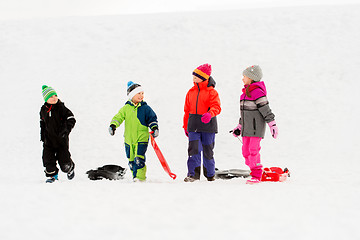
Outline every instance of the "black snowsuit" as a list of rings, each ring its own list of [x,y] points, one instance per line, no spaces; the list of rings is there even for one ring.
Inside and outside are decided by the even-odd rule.
[[[64,103],[59,100],[56,104],[50,104],[46,103],[41,107],[40,114],[41,142],[43,142],[43,165],[45,168],[45,172],[47,177],[51,177],[57,174],[59,170],[56,165],[58,160],[60,167],[63,172],[67,172],[74,166],[74,162],[72,161],[70,152],[69,151],[69,134],[74,126],[76,121],[73,114],[69,109],[65,107]]]

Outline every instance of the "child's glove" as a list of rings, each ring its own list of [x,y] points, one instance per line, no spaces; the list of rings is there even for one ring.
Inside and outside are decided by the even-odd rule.
[[[208,112],[207,112],[203,114],[201,118],[201,121],[206,124],[210,122],[211,118],[211,114]]]
[[[151,135],[155,138],[159,136],[159,132],[158,127],[154,127],[151,129],[152,131]]]
[[[188,137],[189,133],[188,133],[187,129],[184,129],[185,134],[188,138],[189,136]]]
[[[111,124],[109,128],[109,132],[111,136],[114,136],[115,134],[116,126],[113,124]]]
[[[60,137],[63,138],[64,138],[69,135],[69,132],[67,128],[65,127],[60,133]]]
[[[239,124],[233,129],[233,133],[232,131],[234,137],[237,137],[242,134],[241,133],[242,126],[243,125]]]
[[[277,128],[275,120],[270,122],[269,121],[268,125],[270,128],[271,133],[274,139],[276,139],[278,135],[278,128]]]

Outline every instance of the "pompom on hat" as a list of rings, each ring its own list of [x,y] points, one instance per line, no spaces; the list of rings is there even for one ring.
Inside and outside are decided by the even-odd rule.
[[[127,95],[130,100],[138,93],[142,92],[144,91],[141,85],[133,82],[131,81],[130,80],[127,84]]]
[[[43,85],[42,88],[42,94],[45,102],[47,102],[49,98],[55,95],[57,95],[56,91],[53,88],[46,85]]]
[[[193,75],[203,80],[204,81],[208,80],[211,74],[212,68],[211,70],[211,65],[207,63],[202,65],[201,65],[198,67],[193,71]]]
[[[262,70],[259,65],[254,65],[247,68],[243,71],[243,75],[251,79],[256,82],[258,82],[262,79],[263,75]]]

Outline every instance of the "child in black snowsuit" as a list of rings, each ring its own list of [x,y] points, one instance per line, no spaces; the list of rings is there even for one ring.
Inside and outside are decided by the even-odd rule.
[[[75,165],[71,158],[71,155],[69,151],[69,134],[74,126],[76,121],[72,112],[58,99],[57,94],[53,88],[44,85],[42,88],[42,92],[45,102],[40,111],[40,117],[41,139],[43,143],[43,165],[45,168],[45,173],[48,178],[45,182],[51,183],[58,179],[58,173],[57,162],[58,162],[61,170],[66,173],[69,180],[73,179],[75,174],[74,169]]]

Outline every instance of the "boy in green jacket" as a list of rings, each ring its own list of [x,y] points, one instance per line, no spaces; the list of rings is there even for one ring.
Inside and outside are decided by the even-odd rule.
[[[148,127],[152,130],[153,137],[157,137],[159,133],[157,117],[155,113],[147,103],[143,101],[144,97],[144,91],[140,84],[129,81],[127,85],[127,95],[129,99],[125,104],[113,118],[110,124],[109,131],[110,135],[113,136],[117,127],[119,127],[125,120],[125,125],[124,138],[126,155],[129,160],[129,167],[132,172],[134,181],[146,181],[146,175],[145,154],[147,149],[149,138],[149,134]]]

